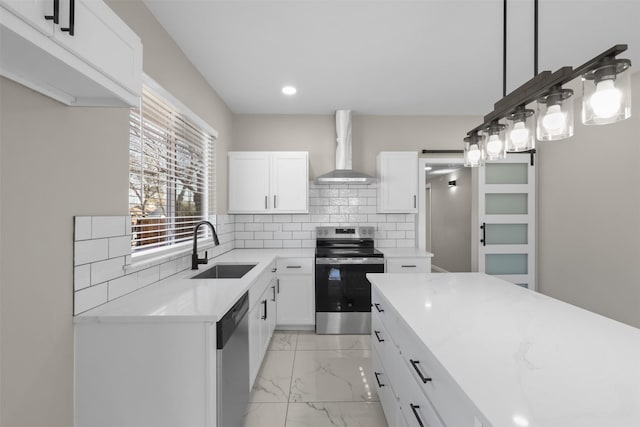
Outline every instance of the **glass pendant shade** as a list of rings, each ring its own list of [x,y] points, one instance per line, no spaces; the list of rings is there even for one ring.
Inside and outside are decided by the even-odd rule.
[[[507,153],[504,131],[506,126],[497,122],[494,122],[484,130],[484,138],[483,145],[486,161],[498,160],[506,158],[506,151]]]
[[[464,138],[464,167],[476,167],[484,165],[485,156],[481,142],[482,138],[476,133],[471,135]]]
[[[530,150],[535,148],[534,127],[534,111],[523,106],[518,108],[506,118],[507,122],[507,152],[521,152]]]
[[[597,125],[608,124],[624,120],[631,116],[631,92],[630,71],[631,61],[624,59],[613,59],[582,75],[583,94],[582,122],[586,125]]]
[[[537,100],[537,140],[544,141],[560,140],[573,136],[574,130],[573,103],[573,91],[569,89],[555,88],[548,93]]]

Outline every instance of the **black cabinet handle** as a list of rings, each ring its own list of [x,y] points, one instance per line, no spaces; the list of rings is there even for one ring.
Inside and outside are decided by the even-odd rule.
[[[379,343],[380,342],[384,342],[385,340],[380,338],[379,334],[380,332],[376,330],[374,330],[374,333]]]
[[[484,245],[482,246],[486,246],[486,223],[483,222],[483,223],[480,227],[482,231],[482,239],[479,241]]]
[[[385,385],[380,382],[379,377],[380,373],[376,372],[374,372],[375,377],[379,387],[381,388],[385,386]]]
[[[432,381],[432,378],[428,377],[425,377],[417,366],[420,362],[416,360],[410,359],[410,362],[414,369],[417,373],[422,381],[422,382],[426,384],[428,382]]]
[[[277,271],[277,268],[275,267],[271,269],[271,272],[274,273]]]
[[[401,265],[402,268],[415,268],[418,266],[416,265]]]
[[[415,195],[413,196],[414,204],[414,208],[417,208],[417,196]]]
[[[274,209],[277,208],[277,202],[276,195],[274,195]]]
[[[420,427],[424,427],[424,425],[422,421],[418,412],[416,411],[421,407],[418,405],[410,404],[411,409],[414,414],[414,415],[416,418]]]
[[[268,209],[268,196],[265,195],[265,210]]]
[[[374,303],[375,308],[379,311],[377,312],[385,312],[383,311],[385,310],[380,308],[380,304],[378,303]]]
[[[66,32],[68,32],[70,36],[74,36],[75,16],[75,0],[70,0],[69,24],[69,26],[65,28],[61,28],[61,31]]]
[[[285,268],[290,269],[298,269],[303,268],[299,265],[291,265],[293,266],[288,266]]]
[[[264,307],[264,314],[261,318],[262,320],[266,320],[267,318],[267,301],[266,299],[262,301],[262,303]]]
[[[276,287],[274,286],[272,286],[273,294],[272,301],[276,302]]]
[[[53,20],[54,24],[59,24],[59,0],[53,0],[53,15],[46,15],[43,17],[47,20]]]

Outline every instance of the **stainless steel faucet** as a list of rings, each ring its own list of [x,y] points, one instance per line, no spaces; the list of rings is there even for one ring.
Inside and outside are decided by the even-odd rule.
[[[192,265],[191,270],[197,270],[199,264],[208,264],[208,251],[205,251],[205,255],[204,258],[198,258],[197,243],[197,233],[200,226],[205,224],[209,225],[212,231],[213,235],[213,239],[216,246],[219,245],[219,240],[214,226],[211,222],[207,221],[201,221],[196,224],[194,228],[193,235],[193,242]]]

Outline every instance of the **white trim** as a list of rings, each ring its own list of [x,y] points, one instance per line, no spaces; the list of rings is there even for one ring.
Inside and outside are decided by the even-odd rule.
[[[212,135],[216,140],[218,137],[218,132],[210,125],[164,88],[145,73],[143,73],[143,83],[174,106],[179,112],[183,114],[204,130]]]
[[[450,272],[442,268],[432,264],[431,268],[432,272],[439,273],[447,273]]]

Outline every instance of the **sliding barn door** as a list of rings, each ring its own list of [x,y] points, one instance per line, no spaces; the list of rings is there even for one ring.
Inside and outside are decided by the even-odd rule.
[[[535,167],[532,163],[532,153],[509,153],[506,159],[489,163],[479,169],[479,196],[478,200],[479,234],[479,271],[502,278],[515,284],[536,290],[535,273],[536,269],[535,214],[536,210],[535,181]]]

